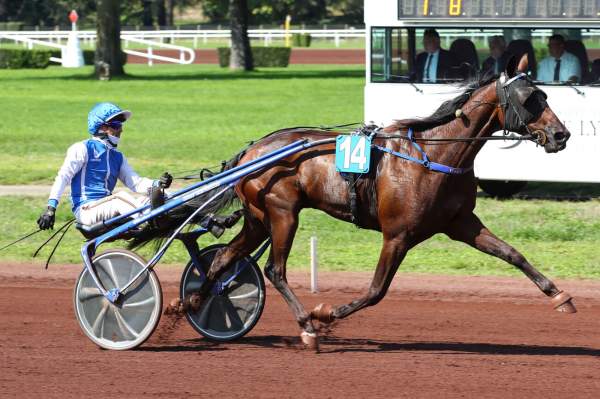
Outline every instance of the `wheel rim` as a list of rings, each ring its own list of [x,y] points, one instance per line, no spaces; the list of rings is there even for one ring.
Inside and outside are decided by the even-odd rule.
[[[162,298],[159,282],[152,271],[143,276],[114,304],[107,300],[100,292],[88,271],[84,270],[78,280],[74,296],[76,315],[81,327],[88,337],[99,346],[109,349],[119,350],[130,349],[140,345],[150,336],[158,323],[162,304]],[[107,290],[118,287],[122,287],[144,267],[144,262],[135,255],[124,252],[111,252],[100,255],[93,260],[99,279]]]
[[[202,305],[198,311],[189,311],[186,316],[194,328],[207,338],[218,340],[231,340],[239,337],[251,330],[260,317],[264,303],[264,287],[260,273],[255,266],[246,259],[241,259],[218,280],[221,282],[228,281],[237,270],[243,269],[219,295],[212,294]],[[203,279],[194,266],[190,264],[187,268],[182,286],[184,296],[196,291],[200,288]],[[203,253],[203,259],[207,262],[211,262],[217,249],[208,253]]]

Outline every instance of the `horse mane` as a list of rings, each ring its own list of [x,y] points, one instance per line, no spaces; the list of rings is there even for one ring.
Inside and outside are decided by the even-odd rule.
[[[459,87],[464,88],[463,92],[456,97],[441,104],[430,116],[421,118],[412,118],[399,120],[395,120],[392,125],[399,130],[404,129],[412,129],[415,131],[424,131],[447,123],[454,119],[456,110],[463,106],[477,89],[482,88],[498,78],[498,75],[488,72],[471,79]]]

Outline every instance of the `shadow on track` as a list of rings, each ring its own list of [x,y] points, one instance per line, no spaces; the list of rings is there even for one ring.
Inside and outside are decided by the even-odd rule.
[[[320,354],[349,353],[355,352],[376,353],[421,352],[425,353],[450,354],[535,356],[579,356],[600,357],[600,349],[572,346],[556,346],[524,345],[466,342],[393,342],[363,339],[340,338],[333,336],[322,336]],[[221,343],[214,343],[201,338],[185,340],[180,345],[150,346],[139,348],[140,351],[161,352],[220,351],[246,346],[253,346],[268,349],[282,349],[289,348],[298,349],[300,345],[299,337],[293,336],[283,336],[267,335],[244,337],[235,342]]]
[[[600,357],[600,349],[588,348],[584,347],[521,345],[469,342],[402,342],[398,343],[372,340],[356,339],[348,339],[333,337],[327,337],[322,340],[323,348],[321,353],[369,352],[403,352],[407,351],[426,352],[433,352],[439,354],[450,354],[455,353],[481,355],[518,355],[541,356],[583,356]],[[335,349],[327,350],[330,345],[340,347]]]

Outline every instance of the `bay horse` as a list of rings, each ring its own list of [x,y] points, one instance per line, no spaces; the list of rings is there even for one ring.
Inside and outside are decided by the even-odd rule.
[[[571,313],[576,311],[570,297],[531,265],[520,252],[490,232],[474,213],[477,184],[472,168],[475,157],[487,139],[496,131],[509,130],[536,141],[549,153],[563,150],[571,134],[547,104],[545,94],[526,78],[527,61],[526,56],[519,61],[513,58],[503,74],[485,77],[467,84],[463,93],[454,99],[446,102],[431,116],[421,119],[400,120],[386,127],[375,136],[372,143],[390,150],[418,157],[418,151],[406,135],[408,128],[415,132],[413,141],[418,141],[431,160],[467,170],[461,174],[439,173],[384,152],[373,152],[370,172],[356,181],[356,190],[358,218],[355,222],[362,228],[380,231],[383,236],[383,244],[372,281],[367,293],[350,303],[336,306],[321,304],[312,311],[305,310],[286,280],[286,264],[298,225],[300,211],[304,208],[319,209],[335,218],[350,222],[353,218],[347,183],[335,169],[335,143],[309,148],[283,159],[273,166],[242,178],[235,187],[235,193],[243,205],[243,228],[215,257],[208,272],[207,280],[195,298],[197,305],[207,295],[213,283],[230,264],[250,254],[269,238],[273,241],[264,273],[285,300],[302,330],[301,339],[308,347],[317,348],[318,338],[314,320],[326,323],[345,318],[363,308],[374,305],[383,299],[398,268],[408,250],[437,233],[444,233],[452,239],[466,243],[483,252],[499,258],[518,268],[550,298],[557,310]],[[319,140],[325,136],[334,137],[338,133],[316,129],[293,128],[276,131],[251,145],[228,164],[226,169],[249,161],[300,139]],[[227,201],[223,201],[217,207],[225,207]],[[191,211],[199,203],[189,205]]]

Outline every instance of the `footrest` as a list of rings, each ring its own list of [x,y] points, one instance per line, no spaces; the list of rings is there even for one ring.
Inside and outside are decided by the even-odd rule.
[[[101,222],[91,225],[86,225],[79,223],[75,223],[76,229],[88,240],[90,240],[100,236],[117,227],[122,224],[126,223],[132,219],[128,218],[123,220],[123,222],[110,227]],[[120,239],[128,240],[134,238],[141,230],[137,228],[133,228],[123,233],[118,236],[113,237],[106,242],[108,242]]]
[[[92,239],[101,235],[110,230],[103,222],[100,222],[92,225],[87,225],[79,223],[75,223],[76,229],[81,232],[83,236],[87,239]]]

